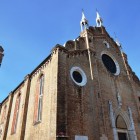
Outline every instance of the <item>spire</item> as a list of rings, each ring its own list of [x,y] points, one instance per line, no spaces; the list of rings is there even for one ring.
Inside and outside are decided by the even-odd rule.
[[[103,21],[99,14],[99,13],[96,9],[96,21],[97,27],[101,27],[103,25]]]
[[[82,12],[82,18],[80,23],[81,27],[81,31],[82,31],[88,28],[88,21],[85,16],[84,13],[83,9]]]

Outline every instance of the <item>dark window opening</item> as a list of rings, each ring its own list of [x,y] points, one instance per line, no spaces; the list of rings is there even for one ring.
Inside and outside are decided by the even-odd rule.
[[[100,98],[100,93],[98,93],[98,98]]]
[[[139,101],[140,104],[140,97],[138,97]]]
[[[81,83],[82,81],[82,76],[78,71],[74,71],[72,75],[73,75],[74,80],[78,83]]]
[[[104,44],[107,48],[107,43],[105,43]]]
[[[127,138],[127,134],[125,133],[118,132],[118,134],[119,140],[129,140]]]
[[[102,55],[102,60],[104,64],[108,71],[109,71],[114,74],[115,74],[117,70],[115,62],[112,60],[112,58],[105,54]]]

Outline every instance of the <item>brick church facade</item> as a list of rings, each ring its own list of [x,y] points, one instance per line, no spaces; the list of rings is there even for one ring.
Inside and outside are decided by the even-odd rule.
[[[128,63],[127,56],[122,50],[121,45],[110,37],[105,28],[102,24],[103,22],[97,11],[97,19],[96,17],[97,27],[88,26],[88,22],[82,12],[81,31],[80,36],[74,40],[68,40],[64,46],[58,44],[52,49],[51,53],[40,65],[24,78],[24,80],[16,87],[0,105],[0,140],[140,140],[140,102],[139,104],[140,96],[140,82],[138,78],[132,70]]]

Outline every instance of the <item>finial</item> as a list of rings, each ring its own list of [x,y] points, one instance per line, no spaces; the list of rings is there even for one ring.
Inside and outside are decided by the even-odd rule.
[[[80,23],[81,27],[81,31],[82,31],[88,28],[88,21],[85,16],[84,14],[84,10],[82,8],[82,18]]]
[[[96,21],[97,27],[101,27],[103,25],[103,21],[99,14],[99,13],[96,8]]]
[[[121,44],[118,39],[115,32],[114,33],[115,37],[115,41],[117,45],[120,49],[122,52],[122,48]]]

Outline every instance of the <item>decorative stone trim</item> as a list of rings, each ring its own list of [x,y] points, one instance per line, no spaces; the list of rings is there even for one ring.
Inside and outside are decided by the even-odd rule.
[[[128,107],[128,112],[130,120],[131,129],[130,130],[130,135],[131,139],[136,140],[137,140],[137,135],[136,134],[135,127],[133,119],[132,112],[130,107]]]
[[[110,46],[108,42],[104,40],[103,43],[107,48],[110,48]]]
[[[87,81],[87,78],[85,72],[79,67],[72,67],[70,71],[70,75],[74,83],[79,86],[83,86],[86,85]],[[82,79],[82,81],[81,82],[77,82],[74,78],[73,76],[73,72],[77,72],[81,75]]]
[[[88,55],[88,50],[86,48],[85,50],[81,50],[69,51],[68,53],[68,57],[72,56],[76,56],[79,55],[77,56],[84,55]],[[94,55],[95,57],[96,53],[94,50],[90,49],[90,53],[93,57]]]
[[[109,100],[108,105],[109,103],[109,110],[110,114],[111,126],[113,130],[113,134],[114,140],[118,140],[118,136],[116,127],[115,122],[114,109],[113,111],[112,101]]]
[[[130,122],[130,120],[128,114],[128,113],[121,108],[117,108],[114,112],[115,116],[115,121],[118,115],[120,115],[124,120],[127,126],[128,131],[131,127]]]
[[[75,140],[88,140],[88,136],[76,135],[75,136]]]

